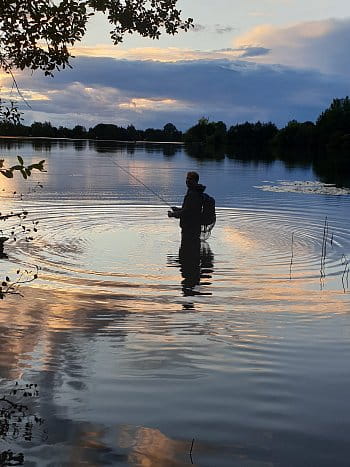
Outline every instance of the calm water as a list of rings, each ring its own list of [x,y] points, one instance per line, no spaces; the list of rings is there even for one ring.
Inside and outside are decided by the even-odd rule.
[[[2,212],[28,210],[27,228],[39,220],[38,229],[30,243],[21,238],[6,243],[7,258],[0,259],[1,275],[15,278],[17,269],[41,268],[38,279],[21,287],[22,296],[7,297],[0,305],[0,373],[3,392],[17,381],[39,384],[40,397],[33,401],[33,410],[46,421],[30,443],[11,439],[1,447],[23,450],[27,465],[50,466],[103,466],[112,465],[161,467],[190,465],[211,466],[349,466],[350,415],[350,292],[349,285],[350,235],[349,222],[350,194],[318,184],[311,168],[286,168],[283,163],[244,163],[228,159],[199,161],[188,156],[181,147],[140,146],[79,142],[4,142],[0,143],[1,153],[11,164],[19,153],[28,161],[46,160],[47,173],[34,175],[29,181],[1,179]],[[186,170],[198,170],[208,192],[217,199],[218,221],[210,239],[192,259],[179,258],[179,230],[176,220],[167,218],[167,206],[119,167],[124,167],[172,204],[181,204]],[[323,235],[326,215],[329,233]]]

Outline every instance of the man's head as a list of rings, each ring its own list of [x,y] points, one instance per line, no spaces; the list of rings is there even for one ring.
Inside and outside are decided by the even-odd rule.
[[[199,176],[197,172],[191,171],[187,173],[186,180],[186,184],[188,188],[191,188],[197,185],[199,181]]]

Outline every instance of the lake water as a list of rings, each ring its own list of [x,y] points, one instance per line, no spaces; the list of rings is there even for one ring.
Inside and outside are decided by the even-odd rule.
[[[36,173],[28,180],[1,178],[2,212],[29,210],[25,227],[38,230],[29,242],[16,233],[17,241],[8,240],[0,266],[1,275],[15,281],[17,271],[40,269],[38,279],[20,287],[21,295],[8,296],[0,303],[0,375],[3,394],[17,382],[38,384],[39,396],[32,401],[32,411],[46,420],[31,442],[10,438],[2,445],[24,453],[27,465],[50,466],[143,466],[160,467],[191,465],[207,466],[292,467],[349,466],[350,447],[350,311],[349,266],[350,260],[349,191],[319,183],[309,167],[286,167],[282,162],[262,163],[223,159],[197,160],[187,155],[181,146],[125,145],[108,142],[1,141],[1,153],[10,165],[19,153],[27,163],[45,158],[47,173]],[[142,181],[171,205],[180,204],[185,190],[184,181],[187,170],[197,170],[217,204],[217,223],[209,240],[202,245],[200,253],[188,259],[179,256],[180,236],[177,220],[167,218],[167,205],[133,177]]]

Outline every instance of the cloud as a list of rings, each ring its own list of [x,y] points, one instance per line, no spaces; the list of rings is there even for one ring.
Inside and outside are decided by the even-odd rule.
[[[243,59],[256,61],[262,64],[280,64],[302,69],[311,68],[326,73],[349,75],[350,71],[350,62],[348,56],[347,45],[350,41],[350,18],[343,19],[329,19],[318,21],[311,21],[279,27],[268,25],[260,25],[234,39],[231,47],[217,50],[195,50],[187,48],[167,48],[153,47],[126,49],[102,44],[95,47],[78,47],[74,50],[77,56],[101,56],[132,60],[156,60],[164,62],[190,60]],[[231,31],[231,26],[215,25],[211,27],[219,31]],[[201,28],[210,28],[201,24]]]
[[[233,58],[241,58],[254,57],[268,54],[272,50],[262,47],[253,47],[245,46],[238,48],[226,48],[215,50],[211,52],[216,58],[223,58],[227,57],[232,59]]]
[[[206,30],[206,26],[201,24],[195,24],[194,23],[193,28],[190,29],[190,31],[195,32],[202,32]]]
[[[82,46],[78,46],[73,49],[73,54],[76,56],[85,57],[101,57],[132,60],[153,60],[165,62],[172,62],[188,60],[224,58],[227,55],[232,56],[233,49],[228,49],[229,54],[222,53],[218,56],[218,51],[210,51],[196,50],[185,48],[170,47],[166,48],[156,47],[148,47],[125,49],[107,44],[100,44],[92,47]]]
[[[349,74],[350,70],[350,63],[348,57],[347,45],[350,40],[350,18],[345,19],[333,19],[305,22],[280,28],[269,25],[260,25],[233,41],[234,48],[238,49],[243,47],[252,48],[256,47],[270,50],[268,54],[264,54],[258,62],[263,63],[277,63],[300,68],[312,68],[327,73]]]
[[[132,98],[119,104],[118,107],[121,109],[125,109],[132,110],[136,112],[151,111],[166,111],[171,107],[173,111],[176,110],[186,110],[186,104],[178,100],[169,98]]]
[[[215,32],[219,34],[224,34],[231,33],[237,28],[235,28],[231,26],[223,26],[219,24],[216,24],[215,27]]]
[[[121,48],[110,45],[101,44],[92,47],[82,46],[76,47],[73,52],[75,56],[86,57],[100,57],[121,59],[134,60],[149,60],[165,62],[171,62],[201,60],[232,59],[257,56],[269,53],[270,49],[259,47],[241,46],[237,48],[225,48],[214,50],[196,50],[192,49],[171,47],[165,48],[149,47],[126,49]]]
[[[54,124],[81,124],[89,126],[102,122],[121,125],[134,124],[139,128],[152,126],[161,127],[170,120],[181,130],[193,125],[202,115],[214,120],[224,120],[228,125],[246,121],[272,121],[281,125],[294,118],[301,120],[314,120],[334,97],[341,97],[350,93],[350,86],[347,79],[310,70],[303,70],[280,65],[269,65],[239,60],[198,60],[175,62],[166,62],[131,60],[117,60],[109,58],[81,57],[75,60],[73,69],[58,73],[54,79],[48,79],[38,74],[34,78],[28,74],[17,77],[28,98],[33,93],[31,104],[33,111],[25,113],[27,121],[31,119],[51,120]],[[46,100],[35,99],[38,94],[47,96]]]
[[[272,14],[265,11],[254,10],[250,12],[249,11],[249,16],[256,17],[267,17],[272,16]]]
[[[223,34],[232,33],[236,28],[233,27],[228,25],[224,25],[218,24],[212,25],[194,24],[193,28],[190,29],[190,31],[195,32],[202,32],[207,31],[212,32],[218,34]]]
[[[23,94],[31,103],[33,110],[25,113],[27,121],[33,119],[50,120],[56,124],[78,124],[92,125],[103,121],[123,125],[132,123],[141,128],[152,126],[162,126],[170,120],[182,129],[186,129],[202,116],[217,120],[223,120],[229,124],[245,121],[270,120],[281,125],[294,118],[301,120],[314,120],[334,97],[342,97],[350,94],[350,84],[348,78],[350,70],[347,48],[350,38],[350,18],[307,22],[281,27],[261,25],[236,38],[230,47],[217,50],[195,50],[187,48],[169,48],[151,47],[130,49],[102,44],[92,47],[76,47],[74,51],[77,58],[72,61],[73,69],[56,74],[55,79],[48,79],[37,73],[33,76],[23,73],[16,75]],[[197,25],[197,32],[206,30],[212,33],[228,33],[234,28],[218,25]],[[3,96],[6,91],[10,94],[11,82],[8,75],[0,75]]]
[[[255,57],[259,56],[266,55],[272,50],[264,47],[253,47],[245,46],[247,47],[243,47],[240,49],[236,49],[236,51],[240,51],[241,53],[240,57],[243,58],[251,57]]]

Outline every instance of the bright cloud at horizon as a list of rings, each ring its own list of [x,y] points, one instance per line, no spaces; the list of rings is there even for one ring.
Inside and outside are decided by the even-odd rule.
[[[151,60],[163,62],[171,62],[197,60],[212,60],[225,58],[234,59],[245,57],[247,53],[247,47],[236,48],[236,49],[231,48],[221,49],[210,51],[188,49],[172,47],[165,48],[157,47],[147,47],[131,49],[119,48],[109,44],[99,44],[95,46],[81,46],[73,48],[73,55],[84,57],[100,57],[131,60]]]

